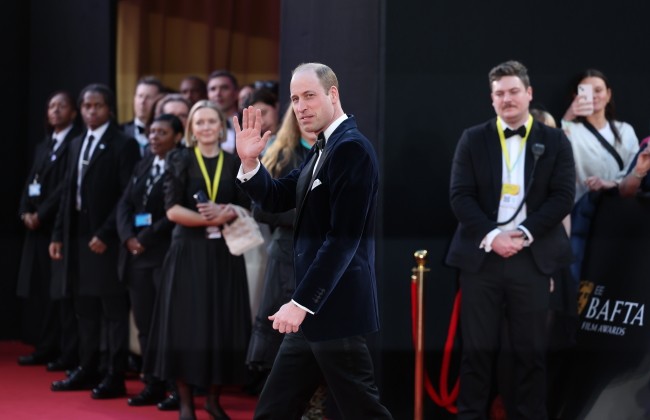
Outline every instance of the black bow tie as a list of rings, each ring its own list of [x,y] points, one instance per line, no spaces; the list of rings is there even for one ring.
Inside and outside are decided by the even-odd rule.
[[[525,125],[524,125],[517,128],[519,129],[513,130],[506,128],[504,131],[504,135],[506,139],[515,135],[519,135],[522,138],[526,136],[526,129]]]
[[[145,133],[146,129],[144,126],[142,126],[136,125],[137,130],[139,134],[141,134]]]
[[[316,141],[316,145],[321,152],[324,150],[326,144],[323,132],[321,132],[318,136],[317,140]]]

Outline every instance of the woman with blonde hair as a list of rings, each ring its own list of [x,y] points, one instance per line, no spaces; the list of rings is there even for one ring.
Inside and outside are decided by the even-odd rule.
[[[212,102],[204,100],[196,103],[191,109],[186,130],[187,147],[171,152],[168,157],[164,183],[166,215],[175,224],[172,241],[163,266],[163,277],[156,312],[157,337],[155,337],[156,359],[153,372],[158,378],[176,380],[179,395],[181,419],[195,419],[192,386],[208,390],[205,408],[213,419],[225,419],[229,418],[218,402],[223,384],[245,384],[247,372],[244,364],[251,326],[247,279],[243,257],[231,255],[221,235],[221,227],[237,217],[229,203],[249,207],[250,201],[235,184],[239,161],[232,155],[222,150],[221,144],[226,137],[226,119]]]

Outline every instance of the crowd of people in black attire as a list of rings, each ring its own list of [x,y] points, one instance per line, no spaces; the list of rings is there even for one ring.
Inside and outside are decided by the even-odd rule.
[[[145,383],[140,393],[128,399],[129,406],[156,405],[162,410],[180,410],[181,418],[194,418],[193,396],[199,391],[206,394],[206,409],[213,418],[229,418],[219,401],[223,385],[247,385],[250,392],[259,392],[283,338],[266,319],[293,295],[292,242],[294,210],[280,214],[267,213],[256,207],[234,183],[239,166],[231,120],[250,104],[262,111],[262,132],[272,131],[274,138],[262,156],[262,163],[275,178],[299,166],[315,142],[314,134],[302,132],[290,107],[280,122],[277,83],[263,80],[240,88],[233,74],[220,69],[209,75],[207,83],[195,75],[185,78],[175,92],[150,75],[139,80],[134,95],[134,120],[118,126],[113,91],[101,84],[88,84],[75,99],[69,92],[55,91],[46,102],[46,138],[37,146],[19,205],[26,232],[16,294],[39,303],[43,313],[41,331],[33,353],[18,358],[21,365],[46,365],[47,370],[65,372],[65,377],[50,384],[53,391],[91,390],[92,399],[126,397],[125,377],[132,371]],[[575,313],[575,301],[593,197],[604,190],[617,190],[626,197],[649,189],[650,154],[646,139],[640,142],[631,126],[615,118],[611,86],[603,73],[590,69],[577,77],[572,101],[560,123],[571,145],[576,167],[576,195],[572,214],[565,221],[577,259],[571,268],[555,275],[549,287],[557,292],[567,290],[561,305]],[[271,233],[261,303],[255,319],[251,319],[245,257],[230,254],[221,236],[220,227],[236,218],[232,203],[250,209],[259,222],[269,225]],[[140,356],[129,353],[129,312],[133,314]],[[309,408],[322,413],[325,388],[318,389]],[[594,97],[587,101],[577,90],[578,85],[591,84]]]
[[[230,71],[218,70],[208,76],[207,82],[196,76],[185,77],[176,91],[167,87],[156,77],[146,76],[138,80],[133,100],[134,120],[117,125],[115,95],[105,84],[89,84],[74,98],[70,92],[56,91],[46,100],[46,137],[36,148],[20,204],[20,216],[27,230],[16,293],[42,306],[42,327],[33,353],[18,358],[21,365],[46,365],[46,370],[65,372],[65,376],[51,384],[52,391],[90,390],[92,399],[126,398],[125,379],[132,373],[145,382],[141,392],[127,399],[130,406],[156,405],[161,410],[179,410],[181,418],[194,419],[194,394],[206,394],[206,409],[212,418],[229,419],[219,400],[223,385],[241,385],[251,393],[258,393],[272,364],[282,334],[273,330],[267,318],[290,296],[293,283],[291,230],[293,213],[278,215],[261,212],[234,183],[239,166],[231,118],[250,105],[262,110],[265,131],[270,130],[276,137],[263,157],[270,170],[279,175],[299,165],[316,140],[301,132],[290,108],[280,125],[277,81],[259,81],[241,88]],[[252,211],[260,223],[268,223],[270,234],[268,265],[259,315],[252,321],[245,256],[230,255],[219,228],[237,217],[231,205],[239,205]],[[136,352],[129,348],[130,329],[137,331]],[[322,410],[323,391],[314,398],[313,410]],[[134,325],[130,326],[129,313],[133,313]]]

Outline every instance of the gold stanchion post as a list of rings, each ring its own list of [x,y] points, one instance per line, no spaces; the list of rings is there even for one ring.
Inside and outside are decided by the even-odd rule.
[[[425,267],[428,250],[419,250],[414,253],[415,262],[417,266],[412,269],[412,273],[411,280],[417,284],[417,311],[416,328],[415,365],[414,402],[414,420],[423,420],[423,415],[424,361],[424,338],[423,334],[424,326],[424,321],[423,317],[424,311],[423,297],[424,287],[424,275],[429,269]]]

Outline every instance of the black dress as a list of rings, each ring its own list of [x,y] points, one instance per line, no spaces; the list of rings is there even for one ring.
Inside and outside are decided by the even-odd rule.
[[[150,349],[156,352],[153,373],[157,378],[179,380],[189,384],[203,387],[212,384],[244,384],[247,372],[244,362],[251,329],[251,315],[244,257],[231,255],[223,239],[207,239],[205,227],[189,227],[176,225],[173,232],[171,245],[163,265],[162,283],[154,315],[155,332],[151,336]],[[174,151],[168,156],[165,177],[165,205],[167,209],[177,204],[189,208],[195,208],[193,194],[202,189],[207,195],[207,189],[193,150],[189,148]],[[251,203],[236,185],[235,181],[240,162],[233,156],[224,152],[223,168],[216,198],[216,203],[232,203],[247,207]],[[217,166],[217,158],[204,158],[211,180]]]

